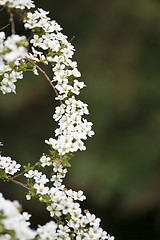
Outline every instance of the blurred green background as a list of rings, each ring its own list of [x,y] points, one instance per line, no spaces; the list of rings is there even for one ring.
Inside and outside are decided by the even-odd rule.
[[[132,1],[120,0],[60,0],[36,0],[36,5],[50,11],[50,16],[57,21],[63,28],[63,32],[71,39],[75,34],[75,38],[72,43],[76,49],[74,58],[78,63],[82,76],[81,80],[85,82],[87,86],[81,93],[80,98],[89,105],[90,113],[88,119],[94,123],[95,136],[86,142],[87,148],[86,152],[77,153],[72,161],[72,167],[69,171],[66,183],[67,187],[77,190],[81,188],[88,197],[83,207],[89,209],[102,219],[102,227],[119,240],[151,239],[160,240],[160,105],[160,0],[136,0]],[[23,165],[29,161],[36,162],[43,152],[48,153],[48,147],[43,141],[53,135],[53,130],[57,127],[52,118],[56,103],[54,99],[54,93],[46,80],[41,76],[37,77],[26,72],[24,80],[19,80],[17,86],[17,94],[4,95],[0,94],[0,141],[4,142],[3,155],[9,155]],[[24,195],[24,190],[10,183],[2,184],[0,186],[5,196],[11,199],[19,199],[26,211],[32,212],[35,223],[43,223],[50,218],[44,207],[36,201],[26,202]],[[7,17],[2,10],[0,28],[7,24]],[[17,31],[22,35],[23,29],[17,20]]]

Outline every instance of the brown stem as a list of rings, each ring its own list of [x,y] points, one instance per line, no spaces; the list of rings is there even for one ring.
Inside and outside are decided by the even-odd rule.
[[[24,174],[26,171],[24,169],[24,171],[12,177],[12,179],[14,179]]]
[[[5,180],[13,182],[27,189],[28,191],[29,189],[29,187],[26,187],[28,186],[18,181],[13,179],[14,178],[5,178]]]
[[[4,10],[5,7],[3,6],[0,10],[0,12]]]
[[[22,175],[27,171],[25,169],[24,171],[12,177],[12,179],[14,179]],[[37,165],[37,164],[36,162],[33,167],[34,169]]]
[[[4,30],[4,29],[10,25],[9,22],[8,24],[1,28],[0,31]]]
[[[19,12],[14,9],[11,10],[13,11],[21,17],[24,18],[24,16]]]
[[[75,36],[74,36],[69,40],[69,44],[70,43],[74,40]]]
[[[14,13],[10,12],[10,18],[11,26],[11,30],[12,34],[15,34],[15,25],[14,21],[13,14]]]
[[[51,86],[54,90],[55,93],[57,97],[59,96],[58,92],[50,79],[44,70],[38,65],[31,60],[27,58],[27,60],[33,64],[34,66],[38,68],[41,73],[42,71],[42,73],[46,78],[49,82]],[[60,100],[61,105],[62,103],[62,101]]]
[[[28,38],[28,43],[30,41],[33,35],[33,32],[31,30],[30,36]]]

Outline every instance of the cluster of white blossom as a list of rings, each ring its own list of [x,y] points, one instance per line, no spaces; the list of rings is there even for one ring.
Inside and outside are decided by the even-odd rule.
[[[94,133],[91,129],[92,123],[83,118],[83,114],[89,114],[89,112],[86,104],[79,100],[76,100],[75,95],[79,95],[81,89],[85,86],[84,82],[79,82],[76,78],[80,77],[81,75],[77,68],[77,62],[71,60],[74,53],[74,48],[71,43],[67,41],[67,37],[60,32],[61,28],[55,21],[51,21],[47,14],[50,13],[38,8],[34,13],[29,12],[26,19],[24,20],[26,28],[32,29],[35,33],[30,41],[33,46],[32,49],[33,53],[29,53],[28,58],[33,61],[46,63],[50,62],[53,67],[53,78],[52,82],[56,83],[55,87],[58,91],[59,95],[55,98],[62,101],[61,106],[56,108],[53,117],[58,122],[59,128],[54,131],[58,139],[50,138],[46,143],[50,144],[53,149],[57,150],[59,154],[63,155],[69,152],[75,152],[79,149],[84,151],[86,148],[81,140],[85,140],[89,136],[91,137]],[[40,49],[47,51],[48,52],[44,54]],[[39,33],[39,29],[41,29],[41,34]]]
[[[34,232],[30,229],[26,227],[30,226],[28,221],[30,216],[26,213],[20,214],[18,210],[19,205],[16,209],[14,204],[8,200],[5,200],[0,193],[0,213],[6,218],[2,221],[0,221],[0,228],[3,223],[3,228],[10,230],[14,230],[16,235],[19,240],[23,239],[24,240],[30,239],[30,235],[37,235],[39,239],[46,239],[50,240],[59,239],[67,239],[69,240],[74,239],[78,240],[82,239],[87,240],[91,239],[93,240],[104,239],[113,240],[114,238],[110,236],[107,232],[102,230],[100,226],[100,219],[93,214],[86,210],[83,215],[80,205],[77,201],[82,201],[86,199],[81,190],[77,192],[70,189],[68,190],[65,185],[62,184],[67,172],[67,169],[62,167],[61,162],[56,162],[52,163],[51,158],[47,156],[43,155],[40,159],[40,163],[42,167],[53,166],[53,174],[50,180],[41,172],[37,170],[30,170],[23,175],[28,179],[28,185],[33,187],[29,189],[29,193],[25,196],[29,201],[32,197],[33,189],[35,190],[35,195],[42,201],[47,197],[47,205],[46,209],[50,212],[50,216],[56,219],[58,218],[60,219],[62,218],[64,222],[63,224],[58,224],[52,221],[43,226],[38,227],[37,231]],[[0,168],[8,174],[12,175],[18,171],[20,167],[20,164],[16,164],[16,162],[12,161],[10,157],[0,157]],[[3,240],[11,239],[9,234],[7,235],[3,235]],[[53,182],[51,187],[46,186],[45,184]],[[21,238],[25,230],[26,232],[24,238]],[[23,225],[20,230],[19,224]],[[63,219],[63,215],[65,218]]]
[[[31,215],[26,212],[20,213],[20,209],[21,207],[17,201],[14,201],[12,202],[9,200],[4,199],[3,195],[0,192],[0,239],[7,240],[17,239],[20,240],[29,240],[34,238],[36,234],[36,231],[31,230],[29,226],[30,224],[30,222],[28,221]]]
[[[16,172],[20,170],[21,165],[20,164],[16,164],[18,163],[14,160],[13,160],[9,157],[1,156],[0,154],[0,169],[3,169],[4,170],[6,174],[14,175]]]
[[[92,123],[87,121],[86,119],[82,118],[83,114],[88,114],[87,104],[85,104],[81,101],[80,100],[76,100],[74,96],[73,96],[64,102],[66,103],[64,105],[63,103],[60,107],[56,107],[56,109],[55,113],[52,117],[56,120],[54,121],[59,121],[58,123],[59,127],[55,131],[55,136],[58,136],[58,140],[51,138],[45,142],[49,144],[53,147],[51,148],[58,150],[59,153],[63,155],[69,152],[76,152],[79,148],[81,151],[86,149],[82,140],[83,140],[87,139],[87,135],[91,137],[94,133],[92,129]]]
[[[5,40],[5,34],[4,32],[0,32],[0,89],[3,93],[4,94],[13,92],[16,93],[16,87],[15,83],[17,82],[17,79],[22,79],[23,77],[23,73],[20,66],[21,64],[21,60],[25,58],[27,54],[27,48],[28,43],[25,36],[21,36],[13,34],[10,36]]]
[[[14,34],[13,34],[7,38],[4,42],[4,46],[3,51],[7,53],[4,54],[4,60],[8,62],[12,62],[18,59],[18,60],[24,58],[27,54],[27,49],[23,45],[27,43],[26,37],[25,36],[21,36]]]
[[[51,221],[42,226],[39,226],[37,229],[38,239],[44,240],[48,239],[46,240],[53,239],[51,240],[57,239],[56,228],[57,230],[57,224],[53,221]]]
[[[34,8],[35,6],[32,0],[0,0],[0,5],[5,5],[10,8],[15,8],[20,9],[22,10],[26,8],[31,9],[29,8]]]
[[[29,170],[28,173],[26,173],[23,175],[27,178],[33,178],[35,182],[34,186],[33,186],[35,190],[36,188],[36,194],[39,194],[44,195],[48,193],[49,188],[47,187],[45,187],[45,185],[48,181],[49,183],[49,181],[45,174],[42,174],[42,172],[40,172],[37,170]],[[32,198],[30,197],[32,196],[28,195],[26,196],[27,200],[29,200]]]
[[[24,24],[25,28],[31,29],[34,33],[33,37],[30,41],[32,52],[27,54],[26,48],[27,44],[27,41],[24,36],[13,35],[4,41],[5,36],[3,32],[1,32],[0,37],[1,64],[0,71],[1,84],[0,89],[4,94],[6,93],[15,92],[16,87],[15,82],[19,79],[23,79],[23,72],[19,67],[22,62],[27,60],[34,61],[34,63],[41,62],[45,64],[50,63],[53,67],[53,78],[52,82],[56,82],[55,89],[58,89],[58,96],[55,97],[62,102],[61,106],[56,108],[53,118],[58,122],[59,128],[55,130],[55,132],[57,139],[50,138],[46,143],[50,144],[52,148],[58,151],[61,156],[69,152],[75,152],[79,149],[84,151],[86,148],[82,140],[85,140],[89,136],[91,137],[94,133],[92,130],[92,123],[83,118],[83,114],[89,114],[89,112],[86,104],[79,100],[76,100],[75,95],[79,95],[81,89],[85,86],[84,82],[80,82],[76,78],[80,77],[81,75],[77,68],[77,62],[71,60],[74,53],[74,48],[68,40],[66,36],[60,32],[62,28],[53,20],[52,20],[47,16],[49,12],[47,12],[42,9],[39,9],[32,13],[28,11],[26,19],[24,17]],[[38,74],[36,66],[33,66],[33,70],[36,75]],[[12,68],[10,67],[9,62],[12,62]],[[14,63],[14,71],[13,68],[13,61]]]
[[[43,197],[47,194],[48,200],[46,209],[50,212],[50,216],[56,218],[60,218],[65,215],[65,225],[57,224],[52,221],[48,223],[44,226],[38,228],[39,239],[49,239],[47,240],[56,239],[74,239],[78,240],[82,239],[87,240],[92,239],[96,240],[101,239],[101,240],[106,239],[113,240],[114,238],[110,236],[107,232],[102,230],[100,226],[100,219],[93,214],[89,213],[88,209],[83,215],[80,205],[77,201],[82,201],[87,198],[83,195],[83,191],[79,190],[78,192],[74,191],[71,189],[67,190],[66,186],[62,184],[65,176],[67,172],[67,169],[62,167],[61,162],[53,162],[53,174],[50,181],[47,179],[46,175],[36,170],[30,170],[23,175],[29,179],[34,179],[33,187],[36,191],[36,193],[39,197],[39,199],[43,201]],[[52,164],[49,157],[43,156],[39,159],[43,166],[48,166]],[[47,182],[53,182],[53,186],[50,188],[45,185]],[[27,199],[30,200],[32,196],[27,194]]]

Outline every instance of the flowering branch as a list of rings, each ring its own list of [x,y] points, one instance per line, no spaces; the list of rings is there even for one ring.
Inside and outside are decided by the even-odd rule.
[[[10,13],[11,35],[6,40],[4,32],[0,31],[0,90],[3,94],[12,93],[16,93],[16,81],[23,78],[23,73],[27,71],[33,71],[34,75],[39,75],[38,69],[43,74],[53,88],[56,95],[55,99],[60,101],[60,106],[56,107],[53,117],[58,124],[58,128],[55,131],[55,137],[45,141],[51,148],[50,155],[43,154],[33,168],[29,162],[27,166],[24,166],[24,170],[18,174],[16,174],[22,166],[10,158],[0,155],[0,178],[4,180],[13,182],[27,189],[26,199],[36,198],[40,201],[46,203],[46,210],[49,211],[52,220],[47,223],[43,226],[40,226],[34,231],[29,228],[29,219],[30,215],[26,213],[21,214],[15,204],[4,199],[1,193],[0,194],[0,220],[0,229],[2,229],[4,240],[13,239],[22,240],[58,240],[62,239],[69,240],[106,240],[115,240],[109,234],[100,227],[101,220],[87,210],[83,211],[80,206],[80,202],[86,199],[81,190],[77,192],[71,189],[67,189],[63,182],[67,172],[67,167],[71,166],[70,162],[73,152],[80,150],[86,150],[84,142],[88,137],[93,137],[92,123],[87,121],[83,116],[89,114],[88,105],[77,98],[80,93],[80,90],[86,86],[83,82],[77,80],[81,75],[77,67],[77,62],[72,60],[73,55],[75,50],[71,43],[74,38],[73,36],[69,42],[66,37],[61,31],[62,29],[56,21],[49,18],[47,12],[39,8],[32,12],[28,10],[35,7],[33,0],[0,0],[0,4],[8,9]],[[13,12],[19,15],[23,21],[25,28],[31,30],[31,37],[27,40],[26,36],[19,36],[15,31],[15,26]],[[39,65],[39,63],[48,64],[52,67],[53,75],[52,80],[47,74]],[[47,167],[51,167],[51,173],[48,178],[42,171]],[[21,176],[25,177],[25,184],[15,179]],[[22,10],[27,10],[25,14]]]

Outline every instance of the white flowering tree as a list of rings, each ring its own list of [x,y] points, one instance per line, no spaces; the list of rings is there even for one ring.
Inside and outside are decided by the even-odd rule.
[[[80,206],[79,202],[86,199],[81,190],[77,192],[71,189],[67,189],[63,182],[67,172],[73,152],[85,150],[84,140],[93,135],[92,124],[85,119],[84,115],[89,113],[87,105],[77,98],[81,89],[85,86],[84,82],[77,80],[81,75],[77,67],[77,62],[71,60],[75,50],[71,43],[61,31],[62,29],[55,20],[50,19],[47,12],[39,8],[35,9],[34,1],[30,0],[0,0],[0,5],[8,11],[10,16],[11,35],[6,38],[4,30],[5,28],[0,31],[0,89],[3,94],[16,93],[16,83],[18,79],[22,79],[24,71],[32,71],[36,76],[41,72],[54,90],[55,98],[59,103],[52,118],[58,123],[58,127],[55,131],[55,137],[52,137],[45,141],[49,145],[50,151],[49,155],[43,154],[33,167],[30,163],[21,170],[21,165],[9,157],[0,155],[0,178],[5,181],[9,181],[23,186],[26,190],[26,199],[36,198],[46,204],[46,210],[50,212],[51,220],[43,226],[38,226],[36,230],[31,229],[29,220],[31,215],[26,212],[20,212],[21,207],[18,202],[4,199],[2,193],[0,193],[0,240],[28,240],[35,239],[54,240],[71,239],[82,240],[115,239],[100,227],[100,219],[87,210],[83,211]],[[16,34],[14,19],[15,14],[19,17],[24,25],[25,29],[31,32],[30,38]],[[51,65],[53,72],[53,76],[49,77],[43,69],[42,64],[47,65]],[[43,171],[45,167],[50,167],[52,173],[50,178],[45,175]],[[17,178],[24,175],[26,182],[20,182]],[[4,145],[0,142],[0,146]]]

